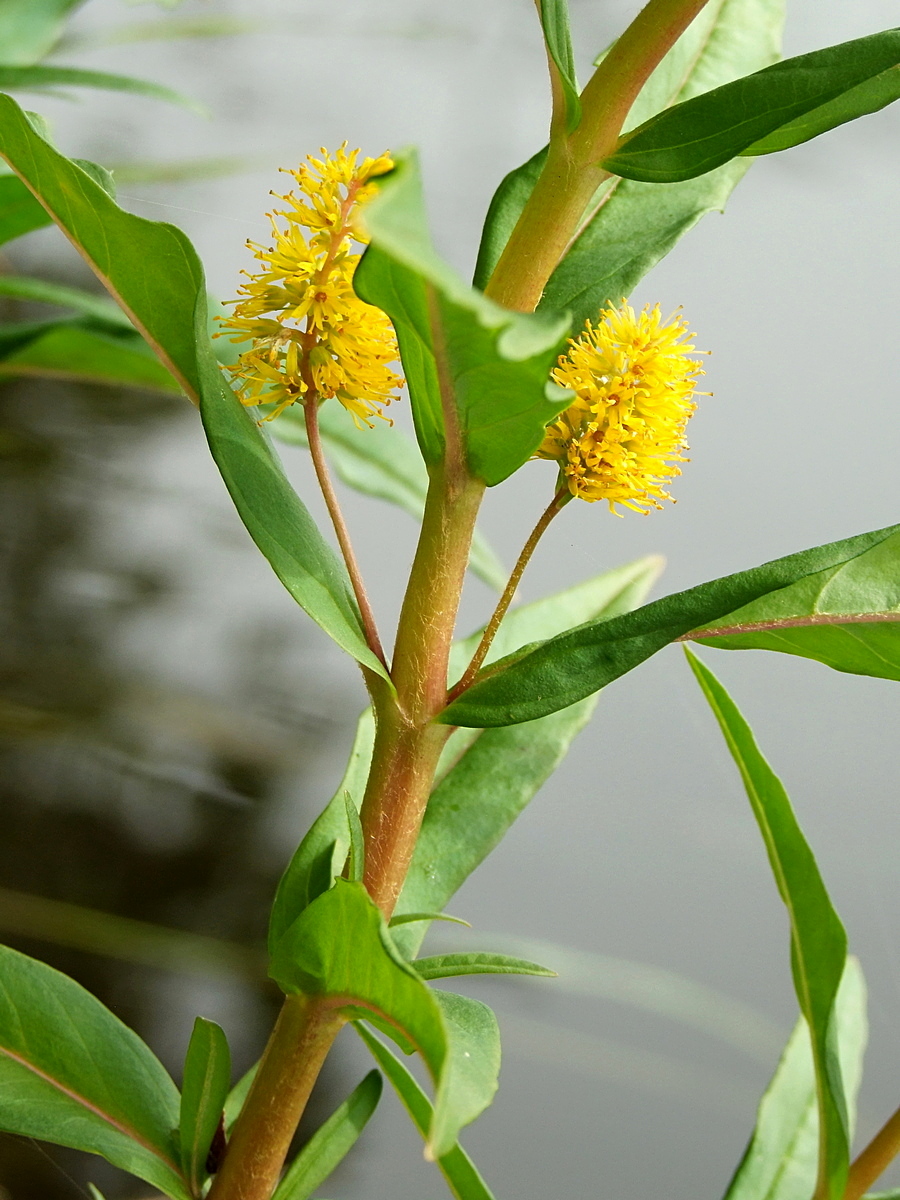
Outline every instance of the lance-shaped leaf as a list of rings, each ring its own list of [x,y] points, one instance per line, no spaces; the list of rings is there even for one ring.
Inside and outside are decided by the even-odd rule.
[[[900,680],[900,532],[841,567],[807,577],[793,585],[750,604],[684,636],[690,640],[722,649],[768,649],[815,659],[835,669],[851,673]]]
[[[898,533],[899,526],[893,526],[790,555],[664,598],[631,613],[609,620],[591,621],[554,638],[527,648],[488,668],[439,717],[448,724],[478,727],[510,725],[563,709],[627,673],[665,645],[756,600],[779,591],[807,577],[835,571]]]
[[[676,182],[695,178],[742,154],[750,156],[780,150],[804,141],[840,124],[883,107],[900,95],[900,29],[892,29],[780,62],[668,109],[625,136],[602,165],[613,174],[652,183]]]
[[[418,1050],[435,1082],[435,1111],[428,1142],[430,1151],[439,1158],[455,1145],[460,1128],[475,1119],[493,1099],[499,1067],[499,1039],[494,1016],[483,1004],[431,990],[396,950],[382,915],[361,884],[338,879],[333,887],[310,904],[279,940],[272,956],[271,975],[285,991],[312,996],[352,1017],[365,1017],[406,1049]]]
[[[190,241],[176,227],[147,220],[123,211],[84,167],[60,155],[38,132],[10,96],[0,95],[0,153],[82,254],[187,394],[198,400],[211,450],[244,524],[290,594],[339,645],[371,669],[386,677],[385,669],[367,646],[348,575],[289,483],[272,449],[245,408],[225,383],[212,352],[207,329],[207,304],[202,266]]]
[[[21,180],[16,175],[0,175],[0,245],[34,230],[51,224],[51,218]]]
[[[45,90],[57,87],[70,87],[74,86],[133,93],[162,100],[192,109],[199,113],[205,113],[206,109],[195,101],[164,85],[127,76],[58,65],[37,65],[13,66],[0,64],[0,90]]]
[[[755,1129],[746,1151],[725,1194],[725,1200],[809,1200],[816,1183],[818,1155],[818,1121],[815,1073],[806,1018],[801,1017],[785,1048],[774,1075],[760,1102]],[[867,1032],[865,982],[857,960],[851,957],[847,961],[834,1007],[834,1025],[851,1133],[855,1123],[856,1097],[861,1079]]]
[[[400,428],[377,423],[374,428],[359,428],[350,415],[340,404],[322,406],[319,412],[319,429],[335,471],[344,483],[358,491],[389,501],[420,519],[423,513],[428,484],[428,475],[417,447]],[[492,587],[501,592],[509,575],[483,536],[476,531],[471,547],[469,562],[470,569]],[[302,411],[296,406],[291,406],[270,424],[273,437],[293,444],[308,445]]]
[[[354,1024],[359,1035],[370,1050],[379,1066],[392,1084],[421,1136],[426,1139],[433,1119],[433,1109],[430,1101],[414,1077],[400,1060],[373,1034],[360,1021]],[[458,1143],[434,1161],[442,1172],[453,1195],[459,1200],[495,1200],[474,1164]]]
[[[603,185],[590,206],[581,231],[549,280],[539,308],[571,312],[576,331],[607,303],[618,303],[703,215],[723,208],[731,191],[750,165],[744,160],[726,165],[696,181],[660,188],[617,178]],[[778,60],[785,0],[710,0],[653,72],[630,111],[625,128],[632,128],[664,109]],[[475,286],[484,287],[536,182],[545,158],[544,150],[504,179],[491,203],[485,223],[475,276]]]
[[[150,351],[141,337],[134,331],[115,334],[93,328],[91,322],[62,320],[31,327],[32,336],[16,337],[17,327],[9,327],[10,339],[4,338],[5,330],[0,330],[0,380],[17,377],[56,378],[112,386],[126,386],[181,395],[182,390],[172,376]]]
[[[847,935],[832,905],[811,850],[797,822],[783,785],[762,755],[744,718],[716,677],[687,649],[688,661],[716,717],[740,773],[761,833],[778,889],[789,915],[792,975],[800,1009],[809,1027],[815,1076],[819,1128],[816,1196],[824,1200],[841,1200],[849,1166],[850,1131],[839,1060],[836,1052],[835,1001],[847,958]]]
[[[198,1197],[209,1174],[207,1167],[210,1150],[223,1118],[224,1107],[229,1094],[231,1073],[231,1058],[226,1035],[219,1025],[199,1016],[195,1021],[185,1060],[179,1123],[182,1164],[193,1194]]]
[[[580,124],[581,106],[575,72],[574,56],[570,32],[567,0],[538,0],[538,10],[548,56],[554,69],[564,105],[566,130],[571,133]]]
[[[5,947],[0,947],[0,1130],[95,1153],[178,1200],[190,1200],[173,1135],[179,1116],[178,1092],[169,1075],[142,1040],[77,983],[40,962]]]
[[[46,304],[69,309],[92,319],[100,325],[116,332],[134,332],[134,328],[119,307],[106,298],[85,290],[38,278],[8,274],[0,274],[0,296]],[[15,179],[20,188],[24,186],[19,179]],[[42,215],[46,218],[44,210],[40,209]]]
[[[512,956],[487,952],[462,952],[441,954],[418,959],[412,964],[421,978],[428,980],[478,974],[506,974],[527,975],[550,978],[555,977],[557,972],[530,961]]]
[[[382,1090],[382,1078],[377,1070],[372,1070],[361,1082],[350,1095],[315,1132],[291,1164],[274,1194],[273,1200],[307,1200],[336,1168],[355,1144],[378,1104]]]
[[[365,209],[365,222],[372,241],[356,272],[353,282],[361,297],[388,313],[397,333],[419,443],[426,465],[441,463],[445,447],[445,410],[453,415],[471,472],[490,486],[501,482],[526,461],[540,444],[547,425],[566,405],[569,394],[547,381],[569,327],[568,317],[513,313],[498,306],[464,283],[434,252],[427,230],[422,192],[415,156],[399,155],[396,168],[379,183],[379,194]]]

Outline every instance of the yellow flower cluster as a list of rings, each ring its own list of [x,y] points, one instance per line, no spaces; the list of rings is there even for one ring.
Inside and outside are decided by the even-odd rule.
[[[662,499],[672,499],[665,490],[666,482],[681,473],[677,463],[684,460],[686,423],[696,408],[693,398],[697,377],[705,373],[689,355],[694,352],[685,321],[676,317],[663,321],[659,307],[646,306],[638,315],[624,301],[622,308],[605,308],[596,327],[587,321],[585,331],[574,341],[551,375],[555,382],[575,392],[575,401],[549,428],[536,456],[559,461],[562,480],[572,495],[591,502],[605,499],[615,514],[617,504],[644,513],[661,506]]]
[[[357,298],[351,281],[360,256],[352,247],[367,240],[357,221],[359,209],[375,192],[373,180],[394,166],[388,155],[357,161],[358,150],[347,152],[346,143],[332,156],[323,149],[321,159],[310,157],[296,170],[289,171],[298,189],[280,197],[289,207],[269,214],[274,245],[267,247],[247,242],[262,267],[254,273],[244,272],[249,281],[241,285],[232,316],[220,319],[232,342],[252,344],[229,369],[246,405],[275,405],[266,419],[274,418],[292,403],[336,397],[359,423],[379,415],[405,381],[390,368],[399,356],[394,331],[385,313]]]

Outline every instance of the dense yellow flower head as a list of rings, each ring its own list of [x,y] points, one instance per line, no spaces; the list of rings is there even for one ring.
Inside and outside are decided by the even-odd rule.
[[[273,244],[267,247],[247,242],[261,266],[256,272],[244,272],[249,281],[241,285],[232,315],[220,319],[232,342],[252,342],[229,369],[245,405],[276,405],[266,419],[274,418],[293,402],[336,397],[360,422],[379,415],[405,381],[390,368],[399,356],[394,331],[385,313],[357,298],[351,279],[360,257],[353,244],[367,241],[357,219],[360,208],[375,193],[374,179],[394,166],[388,155],[357,161],[359,150],[347,152],[346,143],[332,156],[323,149],[321,160],[310,156],[298,169],[285,172],[295,179],[298,189],[280,197],[289,207],[270,214]]]
[[[663,320],[658,306],[647,306],[638,314],[623,302],[622,308],[605,308],[596,327],[587,321],[585,330],[571,345],[552,373],[553,381],[575,392],[576,400],[549,427],[536,456],[560,462],[561,480],[573,496],[589,501],[606,500],[614,513],[616,504],[644,513],[671,498],[664,489],[668,481],[681,473],[677,463],[684,461],[685,427],[696,406],[693,399],[697,377],[705,373],[689,355],[695,351],[685,321],[678,317]]]

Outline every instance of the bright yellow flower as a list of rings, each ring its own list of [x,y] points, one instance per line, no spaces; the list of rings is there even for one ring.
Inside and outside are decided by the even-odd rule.
[[[359,150],[348,152],[345,144],[332,156],[323,149],[321,160],[310,156],[298,169],[286,172],[294,178],[299,190],[280,197],[289,207],[270,214],[273,244],[267,247],[247,242],[262,267],[254,273],[244,272],[249,281],[241,285],[232,316],[220,319],[232,342],[252,342],[229,369],[246,405],[276,405],[265,419],[272,419],[294,402],[335,397],[360,421],[370,424],[405,381],[390,368],[399,357],[395,334],[386,314],[356,297],[351,279],[361,256],[352,246],[367,241],[357,221],[360,207],[375,193],[374,179],[394,166],[388,155],[356,161]]]
[[[689,355],[695,353],[685,321],[678,317],[662,320],[659,306],[646,306],[638,316],[624,301],[622,308],[605,308],[596,327],[590,321],[551,374],[554,381],[576,393],[576,400],[549,427],[536,456],[560,462],[561,479],[572,495],[591,502],[605,499],[615,514],[617,504],[644,513],[670,498],[664,485],[681,471],[676,464],[684,460],[686,423],[696,408],[693,398],[697,377],[705,373]]]

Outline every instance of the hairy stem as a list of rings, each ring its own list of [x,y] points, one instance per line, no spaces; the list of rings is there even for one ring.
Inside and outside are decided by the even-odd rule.
[[[900,1153],[900,1108],[889,1119],[868,1145],[851,1165],[843,1200],[860,1200]]]
[[[260,1064],[258,1072],[231,1136],[222,1166],[214,1178],[207,1200],[269,1200],[277,1184],[292,1139],[324,1060],[345,1018],[318,999],[294,995],[286,998]]]
[[[552,136],[545,166],[484,292],[503,306],[527,312],[536,309],[547,281],[564,254],[600,184],[609,176],[599,163],[614,149],[627,114],[649,75],[708,0],[650,0],[596,69],[581,96],[582,118],[578,128],[566,137]]]
[[[313,391],[304,403],[305,422],[309,448],[315,471],[351,582],[360,612],[366,641],[369,647],[382,664],[387,668],[387,661],[379,636],[375,619],[351,542],[349,533],[333,485],[325,456],[317,419],[318,401],[317,395]]]
[[[572,498],[572,493],[564,486],[558,490],[533,529],[521,552],[501,597],[486,627],[473,657],[459,681],[449,693],[447,702],[451,702],[471,685],[481,667],[515,594],[523,574],[541,538],[553,519]]]

